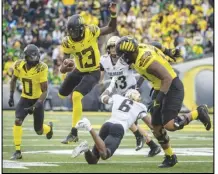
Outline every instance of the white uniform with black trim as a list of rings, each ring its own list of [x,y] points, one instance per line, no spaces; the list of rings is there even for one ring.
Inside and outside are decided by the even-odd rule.
[[[119,94],[124,95],[125,93],[129,88],[134,86],[135,87],[137,83],[136,79],[134,75],[133,70],[129,69],[129,67],[126,63],[125,65],[120,62],[120,60],[119,59],[115,65],[113,65],[110,55],[106,54],[106,55],[101,56],[100,62],[104,69],[104,72],[111,78],[117,76],[118,78],[116,82],[116,92]]]
[[[118,94],[114,94],[110,99],[112,104],[113,104],[112,109],[112,114],[109,120],[105,121],[108,122],[120,124],[123,126],[125,133],[137,119],[141,119],[147,116],[147,108],[144,104],[137,102],[136,102]]]

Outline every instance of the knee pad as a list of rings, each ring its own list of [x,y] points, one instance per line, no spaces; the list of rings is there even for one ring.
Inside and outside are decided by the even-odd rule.
[[[106,154],[104,153],[100,153],[100,156],[102,160],[106,160],[111,157],[111,153],[110,149],[107,148]]]
[[[42,135],[43,133],[43,131],[41,130],[35,130],[36,134],[38,135]]]
[[[59,98],[64,99],[66,97],[62,95],[61,95],[59,91],[58,96]]]
[[[183,118],[182,120],[181,116],[179,116],[175,117],[174,122],[174,126],[175,126],[177,130],[183,129],[183,127],[184,127],[186,122],[189,123],[189,122],[188,118],[184,115],[183,116],[182,114]]]
[[[167,131],[163,128],[161,128],[159,132],[159,135],[155,134],[155,132],[153,132],[154,135],[157,139],[159,144],[167,144],[168,143],[170,139],[168,135],[167,136]]]
[[[72,97],[74,102],[75,101],[82,100],[83,96],[80,92],[74,91]]]
[[[18,118],[16,118],[15,121],[15,125],[17,126],[21,126],[23,122],[24,121]]]

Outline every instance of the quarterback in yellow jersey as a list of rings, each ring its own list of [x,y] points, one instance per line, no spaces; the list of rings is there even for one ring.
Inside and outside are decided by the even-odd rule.
[[[77,130],[75,127],[76,123],[81,119],[82,111],[82,98],[91,91],[93,87],[97,84],[100,79],[100,54],[98,46],[98,36],[108,34],[114,32],[116,29],[116,4],[112,3],[110,5],[111,19],[108,25],[102,28],[95,25],[85,25],[82,17],[77,14],[70,17],[67,23],[67,29],[68,35],[63,38],[62,44],[64,55],[64,60],[60,70],[63,73],[69,72],[66,77],[59,90],[59,97],[64,98],[72,93],[73,112],[72,115],[72,127],[71,131],[67,137],[62,141],[63,144],[67,144],[70,142],[74,142],[78,141],[78,137]],[[71,55],[75,63],[75,68],[73,63],[69,60]]]
[[[159,44],[154,44],[155,46],[148,44],[138,44],[136,40],[130,36],[123,36],[116,44],[116,52],[120,59],[129,65],[134,69],[141,75],[146,79],[151,82],[154,89],[154,92],[152,96],[152,103],[149,107],[150,112],[152,117],[153,133],[156,138],[163,149],[165,153],[165,158],[163,162],[158,166],[162,168],[174,166],[177,162],[177,158],[169,144],[169,137],[166,130],[170,131],[174,131],[178,130],[183,129],[184,126],[189,124],[193,120],[200,120],[205,126],[206,130],[210,130],[211,126],[210,118],[208,114],[208,110],[206,105],[201,105],[195,110],[189,113],[178,116],[178,114],[182,106],[183,101],[184,97],[184,88],[182,83],[173,69],[166,58],[165,54],[168,55],[175,56],[179,52],[167,49],[163,47]]]
[[[48,80],[47,78],[48,74],[48,68],[46,64],[40,61],[40,55],[38,47],[32,44],[30,44],[25,47],[24,52],[24,59],[16,61],[14,65],[14,72],[10,84],[10,92],[9,103],[8,101],[10,107],[14,106],[14,101],[13,97],[16,85],[17,78],[21,81],[23,86],[22,91],[21,97],[16,107],[15,116],[16,114],[15,123],[13,129],[13,133],[15,148],[16,150],[11,159],[15,160],[22,158],[21,151],[22,125],[25,118],[28,114],[33,114],[34,120],[34,126],[35,132],[39,135],[46,134],[47,139],[51,139],[53,134],[53,123],[51,122],[47,125],[43,124],[44,120],[44,110],[43,103],[47,96]]]

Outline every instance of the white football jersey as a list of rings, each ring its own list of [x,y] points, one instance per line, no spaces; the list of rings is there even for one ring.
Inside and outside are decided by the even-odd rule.
[[[105,122],[117,123],[122,125],[124,129],[125,133],[128,130],[137,119],[141,119],[146,116],[147,116],[147,109],[145,105],[141,103],[137,102],[136,102],[118,94],[116,94],[112,96],[112,104],[113,102],[112,110],[112,114],[109,120],[108,120]]]
[[[118,78],[116,82],[116,90],[118,94],[120,94],[124,95],[127,90],[131,87],[134,86],[136,86],[137,82],[133,72],[133,70],[129,69],[129,67],[126,63],[125,65],[120,62],[120,60],[119,59],[115,65],[112,64],[112,62],[111,57],[107,54],[102,56],[100,62],[104,69],[104,72],[111,78],[115,77],[113,76],[118,76]]]

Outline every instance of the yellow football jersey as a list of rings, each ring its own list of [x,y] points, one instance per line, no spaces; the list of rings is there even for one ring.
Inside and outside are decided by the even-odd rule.
[[[15,62],[14,67],[14,75],[19,78],[19,79],[22,83],[23,89],[22,87],[22,92],[21,96],[25,98],[32,99],[36,99],[40,97],[42,93],[40,85],[40,83],[48,81],[48,67],[45,63],[41,62],[37,65],[29,70],[26,70],[25,66],[26,62],[27,61],[21,60],[19,60]]]
[[[72,54],[75,59],[75,64],[77,69],[82,72],[89,72],[97,70],[100,68],[100,53],[99,51],[97,38],[99,37],[100,33],[100,29],[98,26],[94,25],[88,25],[86,26],[85,27],[85,34],[84,39],[78,42],[73,41],[70,36],[65,36],[62,42],[63,52],[66,54]]]
[[[152,62],[156,61],[166,68],[167,72],[168,71],[172,78],[174,78],[177,76],[175,72],[172,67],[168,61],[169,57],[165,56],[163,52],[159,49],[151,45],[143,44],[139,44],[139,50],[137,58],[135,63],[133,64],[132,65],[132,69],[133,68],[140,74],[145,78],[152,83],[152,85],[155,90],[159,90],[161,86],[161,80],[159,79],[155,76],[147,72],[147,68],[151,65]]]

